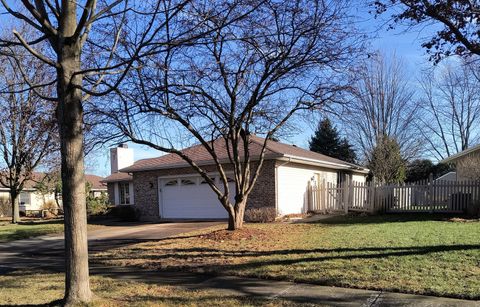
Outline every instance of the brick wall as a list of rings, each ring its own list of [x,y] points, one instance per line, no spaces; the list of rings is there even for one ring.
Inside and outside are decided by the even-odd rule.
[[[163,176],[179,176],[194,173],[192,169],[188,167],[186,168],[170,169],[151,171],[137,172],[133,174],[135,206],[139,211],[141,221],[155,221],[160,219],[159,212],[158,187],[158,177]],[[265,161],[263,167],[262,172],[257,180],[256,185],[251,193],[247,204],[247,208],[257,208],[266,206],[275,208],[275,161]],[[216,167],[212,165],[203,167],[207,172],[217,172]],[[226,172],[232,168],[225,167]]]
[[[247,204],[247,209],[250,208],[271,207],[275,209],[276,205],[275,169],[275,160],[266,160],[263,165],[262,170],[250,195]]]

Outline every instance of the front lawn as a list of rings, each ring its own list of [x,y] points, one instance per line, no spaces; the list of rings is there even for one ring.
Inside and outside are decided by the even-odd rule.
[[[126,306],[170,306],[174,305],[191,306],[297,306],[295,302],[279,299],[265,300],[267,299],[227,295],[211,290],[190,290],[182,287],[157,285],[152,283],[129,281],[123,281],[94,275],[91,279],[91,286],[96,298],[89,306],[109,306],[113,307]],[[64,285],[64,276],[60,274],[55,274],[44,272],[18,271],[0,277],[0,305],[25,305],[29,306],[38,305],[60,305],[59,300],[63,297]]]
[[[27,220],[21,222],[17,224],[12,224],[8,222],[3,222],[0,226],[0,242],[5,242],[33,237],[50,234],[59,233],[63,233],[63,220]]]
[[[47,220],[37,219],[25,219],[17,224],[12,224],[7,221],[0,222],[0,243],[29,238],[45,235],[52,234],[59,234],[63,233],[64,227],[64,223],[62,219]],[[101,225],[90,225],[89,223],[88,228],[89,230],[93,230],[102,227]]]
[[[448,220],[442,217],[389,215],[369,217],[336,217],[312,224],[247,224],[243,230],[231,233],[216,227],[170,239],[143,243],[94,255],[94,261],[117,266],[136,266],[151,270],[179,270],[286,280],[347,287],[361,288],[476,299],[480,298],[480,221]]]

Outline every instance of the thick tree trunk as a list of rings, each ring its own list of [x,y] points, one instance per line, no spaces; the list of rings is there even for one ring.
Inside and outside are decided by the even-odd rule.
[[[83,118],[82,95],[81,91],[72,85],[81,85],[82,75],[73,73],[80,71],[80,56],[79,47],[73,44],[62,46],[59,56],[60,67],[57,72],[58,78],[58,85],[57,89],[59,98],[57,116],[60,133],[61,151],[62,189],[63,205],[65,220],[65,246],[66,266],[65,305],[75,305],[81,303],[88,303],[92,298],[89,281],[88,249],[84,168],[83,127]]]
[[[227,230],[231,230],[231,231],[235,230],[240,229],[243,227],[245,208],[246,204],[246,200],[242,201],[235,204],[234,209],[230,212],[229,210],[228,226]]]
[[[18,194],[10,192],[10,199],[12,210],[12,223],[14,224],[16,224],[21,221],[20,220],[19,206],[18,199]]]

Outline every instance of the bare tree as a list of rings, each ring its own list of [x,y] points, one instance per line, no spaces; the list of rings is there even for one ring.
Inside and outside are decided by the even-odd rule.
[[[471,154],[467,156],[460,159],[459,160],[456,164],[457,174],[461,175],[463,181],[464,179],[469,180],[476,181],[480,180],[480,158],[478,154]]]
[[[164,39],[168,29],[174,23],[183,22],[185,32],[177,33],[176,37],[169,37],[168,43],[178,45],[201,37],[196,24],[188,21],[194,18],[203,22],[205,18],[211,16],[206,12],[199,12],[194,2],[189,0],[151,1],[100,1],[92,0],[76,1],[72,0],[54,1],[46,0],[30,1],[26,0],[13,2],[5,0],[0,0],[3,8],[2,14],[2,27],[22,23],[33,33],[32,38],[26,38],[18,31],[12,31],[16,39],[0,38],[0,52],[16,60],[16,54],[12,48],[21,46],[39,61],[49,66],[53,72],[54,78],[37,83],[25,77],[28,86],[38,94],[37,89],[50,84],[56,84],[56,92],[40,98],[56,102],[56,116],[60,137],[63,203],[65,215],[66,280],[65,295],[65,303],[70,304],[90,302],[92,295],[89,284],[84,171],[84,109],[89,106],[84,102],[95,97],[103,96],[116,89],[135,62],[145,56],[167,51],[170,47]],[[10,15],[9,23],[3,22]]]
[[[5,187],[9,188],[10,199],[12,210],[12,223],[17,223],[20,219],[18,198],[24,187],[25,182],[32,180],[33,171],[50,156],[54,155],[55,147],[57,141],[54,120],[52,113],[54,107],[51,102],[43,100],[36,95],[25,83],[17,65],[21,64],[25,67],[23,73],[27,74],[35,80],[42,80],[46,77],[41,65],[32,60],[28,55],[18,52],[17,63],[8,57],[0,57],[0,106],[2,110],[0,114],[0,152],[2,159],[0,171],[0,183]],[[49,90],[49,87],[42,90]]]
[[[421,145],[414,124],[417,120],[418,107],[414,100],[414,92],[405,71],[403,62],[393,55],[389,58],[379,54],[371,57],[357,73],[358,79],[354,84],[350,103],[347,105],[348,109],[341,115],[340,119],[348,131],[349,139],[360,149],[364,159],[368,160],[371,153],[379,141],[386,137],[396,140],[401,150],[402,156],[408,160],[418,155]]]
[[[420,123],[419,131],[421,132],[428,146],[429,152],[439,159],[443,159],[466,149],[479,139],[480,135],[480,95],[478,91],[480,84],[479,80],[475,76],[474,67],[464,62],[459,65],[448,65],[443,68],[439,67],[424,74],[420,82],[423,92],[421,98],[421,106],[424,111]]]
[[[437,63],[444,58],[455,54],[465,58],[471,57],[473,55],[480,55],[480,44],[479,25],[478,20],[480,16],[480,1],[465,0],[376,0],[371,2],[373,6],[376,10],[377,14],[386,14],[391,13],[394,23],[405,23],[410,27],[421,26],[422,29],[428,28],[429,32],[427,38],[422,44],[429,54],[432,61]]]
[[[119,103],[103,114],[132,141],[165,152],[177,154],[202,176],[216,194],[221,204],[229,214],[228,229],[233,230],[242,228],[246,203],[262,168],[267,143],[291,117],[303,110],[323,107],[326,103],[336,101],[340,93],[348,87],[347,73],[360,54],[362,37],[351,26],[351,20],[348,15],[348,1],[337,0],[333,1],[263,1],[248,15],[243,12],[251,10],[251,5],[229,7],[229,13],[222,18],[210,19],[204,25],[203,31],[210,33],[201,43],[171,49],[160,57],[143,60],[141,69],[136,70],[128,76],[128,87],[120,89],[115,101]],[[221,179],[219,184],[212,180],[207,169],[193,161],[195,157],[182,151],[179,145],[186,138],[201,144],[210,157]],[[226,171],[233,171],[236,191],[230,190]],[[227,15],[246,15],[247,16],[227,25]],[[228,161],[220,160],[217,150],[225,150],[228,155]],[[253,152],[252,148],[260,142],[253,134],[262,135],[260,150]],[[214,5],[210,10],[225,10],[222,6]],[[167,35],[174,35],[178,29],[172,29]],[[179,135],[177,141],[172,140],[172,134]],[[233,193],[234,201],[229,200]]]

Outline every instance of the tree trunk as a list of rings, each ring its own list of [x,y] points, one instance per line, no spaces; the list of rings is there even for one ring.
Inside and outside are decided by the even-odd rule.
[[[58,61],[62,67],[57,70],[58,81],[57,90],[59,99],[57,110],[57,117],[60,134],[61,150],[62,191],[65,222],[65,250],[66,272],[65,295],[64,299],[66,305],[73,305],[90,302],[92,298],[89,281],[88,251],[85,182],[84,174],[83,119],[82,92],[73,86],[82,84],[82,76],[74,73],[80,71],[80,49],[76,42],[69,45],[63,45],[59,52]]]
[[[246,204],[246,200],[245,200],[235,204],[234,209],[231,213],[229,210],[228,226],[227,230],[229,230],[233,231],[239,229],[243,227],[245,208]]]
[[[10,199],[12,210],[12,222],[13,224],[17,224],[20,220],[19,207],[18,198],[18,194],[13,192],[10,192]]]

